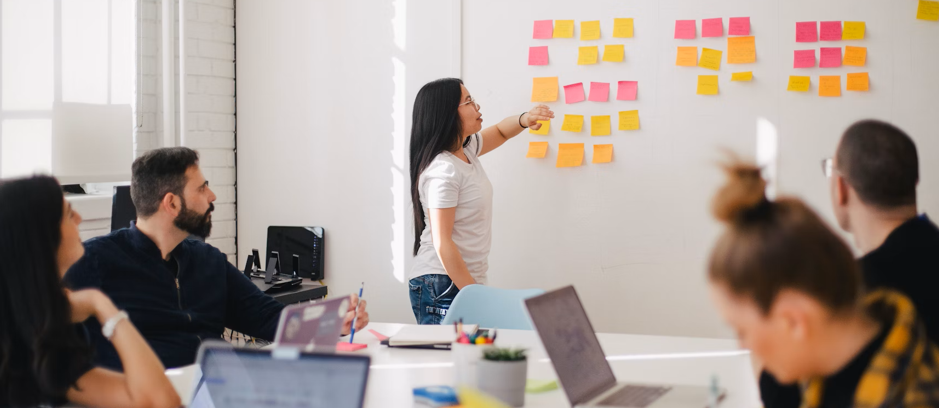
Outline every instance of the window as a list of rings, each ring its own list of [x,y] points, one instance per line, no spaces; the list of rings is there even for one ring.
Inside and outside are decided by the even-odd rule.
[[[53,169],[53,139],[55,110],[64,104],[113,105],[134,106],[136,90],[136,0],[0,0],[0,137],[0,177],[24,176],[38,172],[51,173]],[[131,130],[127,129],[127,137],[131,137]]]

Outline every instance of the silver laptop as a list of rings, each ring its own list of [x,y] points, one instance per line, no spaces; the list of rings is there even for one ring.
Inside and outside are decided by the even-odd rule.
[[[296,347],[305,352],[335,352],[337,344],[341,334],[342,324],[351,302],[351,295],[318,302],[298,304],[285,307],[281,313],[274,341],[275,345]]]
[[[302,353],[296,347],[264,349],[235,348],[224,341],[204,342],[198,353],[193,398],[188,408],[201,408],[363,408],[365,393],[371,358],[366,355],[353,355]]]
[[[709,406],[712,401],[722,397],[713,397],[708,387],[674,386],[618,383],[606,358],[580,300],[573,286],[569,286],[525,300],[529,314],[555,369],[561,384],[572,406],[579,407],[642,407],[659,408],[672,407],[703,408]]]

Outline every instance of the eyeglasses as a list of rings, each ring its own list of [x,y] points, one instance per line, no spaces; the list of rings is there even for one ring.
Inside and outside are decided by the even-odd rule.
[[[480,106],[471,96],[470,98],[467,102],[461,103],[463,104],[458,105],[458,108],[464,106],[464,105],[473,104],[476,111],[479,111],[480,107]]]
[[[836,171],[834,167],[832,158],[827,158],[822,160],[821,164],[823,173],[826,178],[830,178]]]

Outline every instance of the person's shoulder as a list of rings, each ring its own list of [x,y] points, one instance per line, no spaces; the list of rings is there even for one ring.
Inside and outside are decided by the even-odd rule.
[[[130,230],[125,228],[125,229],[116,230],[104,235],[88,239],[83,243],[85,247],[86,251],[112,251],[115,249],[122,247],[130,242]]]
[[[182,245],[186,246],[187,250],[196,255],[202,258],[216,260],[223,260],[227,262],[227,256],[220,250],[216,247],[203,241],[192,238],[188,238],[183,241]]]
[[[460,160],[448,152],[440,152],[422,173],[421,176],[424,178],[450,178],[455,177],[458,173],[458,168],[456,165],[455,160]]]

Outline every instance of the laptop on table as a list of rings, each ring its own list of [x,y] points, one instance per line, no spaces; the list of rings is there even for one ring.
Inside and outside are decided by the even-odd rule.
[[[274,344],[278,346],[291,346],[306,352],[335,352],[343,324],[343,320],[349,308],[351,301],[350,295],[311,303],[302,303],[285,307],[281,313],[275,336]]]
[[[711,391],[705,387],[618,383],[601,347],[591,324],[573,286],[569,286],[525,300],[529,314],[555,369],[560,382],[572,406],[576,407],[699,408],[707,407],[712,397]]]

